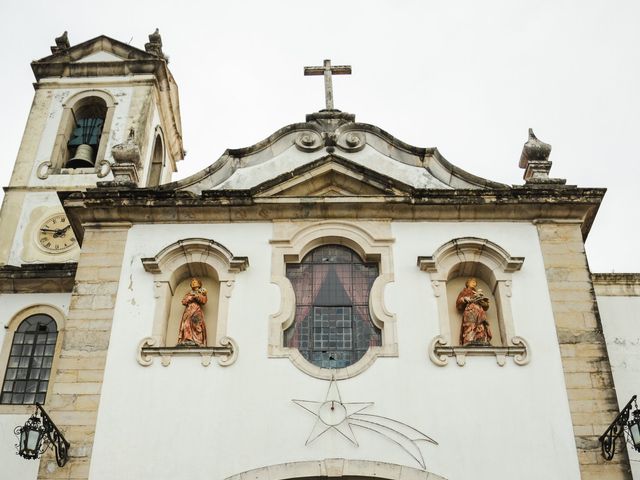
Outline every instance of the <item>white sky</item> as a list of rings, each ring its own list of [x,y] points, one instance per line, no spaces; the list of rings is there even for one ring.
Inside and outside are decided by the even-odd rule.
[[[335,64],[352,64],[354,75],[334,77],[335,107],[356,114],[357,121],[374,124],[411,145],[437,148],[452,163],[476,175],[513,185],[523,182],[518,160],[530,126],[539,138],[553,146],[551,175],[583,187],[608,187],[608,191],[586,245],[592,271],[640,271],[638,248],[640,210],[635,202],[640,175],[638,141],[640,129],[640,1],[472,1],[274,1],[118,1],[3,1],[0,5],[1,94],[0,119],[0,184],[7,186],[33,95],[30,61],[47,55],[55,37],[67,29],[72,46],[103,33],[142,49],[149,33],[158,26],[180,91],[186,159],[179,164],[178,179],[208,166],[227,149],[250,146],[287,124],[304,121],[304,115],[324,107],[322,77],[302,77],[303,65],[320,65],[325,57]]]

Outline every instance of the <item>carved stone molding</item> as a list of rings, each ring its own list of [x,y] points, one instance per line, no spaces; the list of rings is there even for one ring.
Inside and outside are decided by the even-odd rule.
[[[107,160],[104,159],[97,162],[95,167],[91,169],[62,169],[58,174],[73,173],[82,170],[82,174],[86,170],[91,174],[95,173],[98,178],[105,178],[111,171],[112,164]],[[37,166],[36,175],[39,179],[44,180],[48,178],[51,175],[56,173],[53,167],[52,161],[44,161]]]
[[[299,369],[310,376],[321,379],[343,379],[355,376],[367,369],[379,357],[398,357],[396,316],[387,310],[384,300],[385,287],[394,281],[392,250],[393,238],[389,222],[328,220],[327,221],[289,222],[274,222],[274,231],[272,241],[272,275],[271,280],[280,290],[281,303],[278,311],[270,316],[268,353],[271,358],[286,357]],[[283,333],[294,321],[296,308],[295,295],[292,284],[286,276],[286,262],[300,262],[308,252],[319,246],[332,243],[344,245],[356,251],[362,258],[379,264],[379,275],[372,285],[369,302],[371,318],[374,324],[382,330],[382,345],[369,347],[366,353],[355,363],[346,367],[334,369],[321,368],[307,361],[296,348],[291,348],[283,346]]]
[[[356,131],[336,132],[330,131],[321,133],[314,130],[304,130],[298,134],[294,142],[296,147],[300,150],[306,152],[312,152],[326,147],[330,153],[336,147],[343,151],[354,152],[362,150],[366,144],[366,138],[363,132]]]
[[[103,178],[107,176],[111,171],[112,164],[107,160],[104,159],[97,162],[96,167],[97,177],[99,178]]]
[[[530,360],[530,352],[528,344],[522,337],[513,337],[511,340],[512,346],[450,346],[446,340],[441,334],[432,339],[429,345],[429,356],[432,362],[439,366],[447,366],[449,357],[455,357],[458,365],[465,366],[467,356],[495,356],[499,366],[504,366],[506,362],[506,357],[513,357],[515,364],[522,366],[528,364]]]
[[[297,135],[295,140],[295,144],[298,149],[305,152],[312,152],[317,150],[323,147],[323,139],[321,135],[317,132],[312,130],[306,130]]]
[[[231,337],[223,337],[220,342],[221,346],[217,347],[186,347],[178,346],[174,347],[160,346],[155,346],[160,342],[152,337],[146,337],[139,342],[137,356],[138,363],[143,366],[148,366],[152,365],[155,357],[160,357],[162,366],[169,366],[173,356],[199,356],[201,359],[201,364],[206,367],[210,365],[213,357],[217,357],[217,361],[220,366],[227,366],[232,365],[236,361],[238,354],[238,345]]]
[[[345,151],[353,152],[362,150],[366,144],[366,140],[364,132],[346,131],[338,136],[336,143],[339,148]]]
[[[52,163],[49,161],[44,161],[37,166],[36,173],[37,177],[42,180],[47,179],[48,177],[52,172]]]
[[[114,185],[133,186],[137,186],[139,181],[138,168],[134,163],[114,163],[111,168],[115,177],[112,182],[108,182],[110,186]]]

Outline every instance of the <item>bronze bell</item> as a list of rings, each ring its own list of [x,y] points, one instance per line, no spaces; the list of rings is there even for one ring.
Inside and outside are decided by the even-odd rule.
[[[95,164],[94,159],[94,153],[93,149],[90,145],[86,144],[81,144],[77,146],[74,156],[66,163],[65,168],[93,168]]]

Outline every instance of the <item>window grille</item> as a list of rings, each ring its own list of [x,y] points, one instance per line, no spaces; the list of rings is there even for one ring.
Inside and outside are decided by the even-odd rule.
[[[381,346],[381,331],[372,323],[369,310],[369,294],[374,281],[378,275],[378,265],[374,263],[364,263],[352,249],[338,245],[326,245],[315,249],[305,256],[300,264],[287,264],[286,274],[293,286],[296,298],[296,312],[294,322],[284,333],[285,346],[298,349],[308,361],[322,368],[341,368],[351,365],[359,360],[371,346]]]
[[[104,121],[102,118],[83,118],[77,120],[76,125],[73,131],[70,139],[68,143],[69,147],[76,147],[82,144],[86,144],[92,146],[97,147],[99,143]]]
[[[29,317],[22,321],[14,334],[6,371],[0,398],[0,404],[27,404],[44,403],[48,386],[58,333],[56,323],[49,315],[37,314]]]

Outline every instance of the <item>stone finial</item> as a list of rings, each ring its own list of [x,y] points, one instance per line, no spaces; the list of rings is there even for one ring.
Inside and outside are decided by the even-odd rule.
[[[520,168],[526,168],[527,164],[530,160],[539,161],[547,161],[550,155],[552,146],[539,140],[535,135],[531,127],[529,129],[529,137],[527,141],[524,145],[519,165]]]
[[[114,177],[113,183],[120,185],[137,185],[139,180],[138,173],[140,166],[140,150],[135,138],[135,130],[132,128],[129,133],[128,139],[124,143],[118,144],[112,147],[112,154],[114,161],[111,167]]]
[[[55,38],[56,45],[50,47],[52,54],[55,54],[70,49],[70,43],[68,39],[68,32],[65,30],[61,36]]]
[[[162,41],[160,33],[157,27],[154,32],[148,36],[149,42],[145,44],[145,52],[155,55],[164,59],[164,55],[162,51]]]
[[[542,185],[562,185],[566,183],[566,179],[550,178],[549,174],[552,164],[548,159],[551,151],[551,145],[541,141],[536,137],[532,129],[529,127],[529,137],[527,141],[524,145],[519,163],[519,167],[526,170],[523,177],[527,185],[537,184]]]

